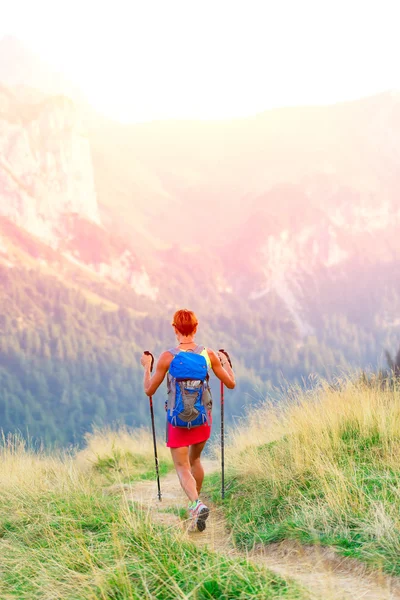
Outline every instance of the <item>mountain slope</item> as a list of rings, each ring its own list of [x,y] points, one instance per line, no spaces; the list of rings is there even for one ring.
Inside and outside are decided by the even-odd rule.
[[[174,343],[168,321],[176,308],[189,305],[199,315],[203,343],[232,350],[238,373],[239,389],[233,394],[228,417],[242,413],[243,406],[263,397],[267,389],[276,397],[275,387],[304,380],[311,373],[333,375],[337,370],[377,365],[385,348],[396,349],[399,337],[400,165],[400,99],[392,93],[327,107],[307,107],[272,110],[252,118],[221,122],[177,122],[124,125],[111,122],[63,94],[49,95],[41,82],[41,69],[25,57],[26,64],[33,64],[29,86],[0,87],[0,259],[4,313],[2,363],[3,389],[0,406],[19,406],[4,419],[10,428],[29,422],[52,440],[65,422],[62,440],[80,439],[91,420],[101,422],[120,417],[134,424],[144,423],[145,411],[137,415],[131,406],[133,392],[141,394],[140,350],[148,348],[158,352]],[[24,414],[25,406],[41,405],[47,409],[36,419]],[[4,73],[5,43],[1,44],[0,83],[11,80]],[[63,387],[54,382],[53,370],[62,373]],[[35,380],[38,369],[43,373],[44,382]],[[52,416],[49,406],[56,406],[60,415]]]
[[[398,98],[390,93],[372,98],[333,106],[271,110],[256,117],[229,122],[179,122],[143,124],[123,127],[109,123],[98,123],[90,129],[89,136],[96,155],[111,156],[115,149],[124,148],[126,169],[136,169],[137,163],[147,174],[141,194],[132,189],[132,219],[137,205],[141,212],[159,210],[170,220],[152,224],[159,236],[165,239],[173,239],[173,231],[168,226],[185,206],[192,206],[183,222],[189,228],[200,210],[208,227],[209,238],[212,243],[230,233],[232,225],[239,226],[248,215],[253,201],[275,187],[289,183],[301,186],[307,200],[329,212],[335,204],[338,196],[344,204],[351,195],[367,197],[378,193],[393,199],[396,183],[393,173],[398,172],[399,150],[394,132],[399,126],[400,104]],[[119,198],[115,196],[115,218],[118,219]],[[192,234],[195,240],[199,240],[200,232],[193,229]],[[107,189],[107,181],[102,180],[102,190]],[[169,207],[169,216],[165,209],[166,201]],[[266,204],[266,208],[274,208],[274,204]],[[162,222],[164,229],[158,229]]]
[[[19,94],[4,87],[0,89],[0,214],[37,239],[40,245],[46,244],[49,248],[45,255],[57,263],[62,262],[61,257],[65,258],[75,265],[117,282],[130,284],[138,293],[154,297],[157,293],[156,287],[151,285],[143,266],[136,256],[131,246],[116,235],[105,230],[101,222],[94,180],[90,146],[82,124],[82,115],[78,107],[68,98],[60,96],[29,103]],[[55,251],[62,255],[57,257]]]
[[[126,231],[134,231],[137,227],[148,241],[152,256],[164,256],[162,245],[189,246],[197,250],[186,257],[192,261],[200,260],[215,274],[216,266],[211,256],[218,257],[218,279],[225,283],[215,289],[228,289],[251,300],[270,293],[278,293],[303,337],[317,331],[306,316],[310,311],[310,299],[303,282],[321,277],[333,287],[337,270],[341,271],[350,289],[354,278],[353,266],[361,259],[374,270],[382,263],[391,262],[394,270],[399,253],[400,204],[398,194],[400,163],[399,131],[400,123],[400,99],[395,93],[385,94],[332,106],[277,109],[251,118],[228,122],[175,122],[120,126],[101,120],[91,124],[88,135],[93,149],[95,178],[101,188],[100,205],[109,222]],[[103,165],[112,165],[112,155],[120,149],[124,156],[114,173],[116,181],[104,171]],[[324,312],[319,298],[319,313]]]

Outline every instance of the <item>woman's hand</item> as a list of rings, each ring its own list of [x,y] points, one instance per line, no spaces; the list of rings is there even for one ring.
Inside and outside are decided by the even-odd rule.
[[[221,365],[224,369],[227,363],[228,365],[229,363],[229,361],[225,353],[219,351],[218,350],[217,355],[221,363]]]
[[[150,369],[152,362],[152,356],[144,353],[141,358],[141,364],[145,369],[148,367],[150,371]]]
[[[223,384],[229,389],[234,389],[236,384],[233,370],[230,365],[229,361],[226,355],[219,351],[215,352],[211,349],[207,349],[211,362],[211,366],[214,373]]]
[[[162,353],[156,365],[155,372],[151,377],[153,356],[149,354],[144,353],[141,359],[141,363],[144,368],[144,388],[145,392],[148,396],[152,396],[157,390],[163,381],[168,370],[173,357],[169,351]]]

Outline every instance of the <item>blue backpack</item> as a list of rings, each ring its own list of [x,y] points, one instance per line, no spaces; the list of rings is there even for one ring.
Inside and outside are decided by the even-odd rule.
[[[206,358],[201,354],[204,350],[204,346],[197,346],[194,350],[182,351],[175,349],[168,350],[174,357],[170,365],[167,380],[168,390],[167,413],[167,419],[170,424],[176,427],[191,429],[209,422],[208,412],[211,408],[212,403],[210,389],[208,383],[208,368]]]

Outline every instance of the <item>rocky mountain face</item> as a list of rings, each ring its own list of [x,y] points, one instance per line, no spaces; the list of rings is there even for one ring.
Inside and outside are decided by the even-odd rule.
[[[232,280],[239,284],[242,290],[247,288],[251,300],[261,299],[273,292],[277,293],[290,313],[299,331],[305,336],[315,333],[315,307],[319,313],[323,312],[330,289],[330,308],[340,313],[344,311],[339,297],[337,307],[332,304],[335,288],[347,289],[350,296],[357,285],[358,272],[370,269],[371,278],[364,292],[370,294],[374,285],[372,274],[379,265],[391,265],[392,270],[396,270],[400,254],[400,200],[395,183],[391,178],[375,178],[376,190],[365,192],[346,186],[333,177],[321,181],[321,175],[316,173],[313,185],[302,182],[277,186],[258,199],[244,227],[238,229],[229,245],[226,260]]]
[[[213,251],[238,239],[254,252],[254,246],[280,246],[297,255],[299,244],[312,262],[322,258],[327,265],[345,260],[359,244],[363,236],[375,235],[394,226],[399,208],[398,193],[400,154],[399,140],[400,101],[398,95],[390,93],[358,101],[325,107],[284,109],[270,111],[257,117],[224,123],[157,123],[120,127],[103,122],[88,131],[94,155],[95,178],[98,183],[100,205],[116,225],[132,230],[140,223],[143,230],[170,245],[177,243],[177,231],[185,230],[186,245],[204,245],[204,235]],[[106,173],[107,165],[113,165],[113,177]],[[248,254],[247,265],[253,262],[254,253]],[[118,153],[118,166],[112,159]],[[365,251],[374,252],[369,243]],[[117,181],[124,183],[118,190]],[[114,208],[109,207],[111,196]]]
[[[0,210],[2,214],[43,240],[56,245],[57,241],[57,233],[61,219],[64,215],[76,213],[90,221],[99,224],[100,220],[94,183],[90,146],[75,106],[69,99],[62,97],[51,98],[32,106],[19,105],[15,95],[4,89],[0,91]]]
[[[139,294],[172,307],[185,299],[194,303],[198,294],[205,295],[218,306],[234,305],[235,296],[260,311],[270,295],[278,296],[283,312],[291,318],[302,338],[317,333],[323,304],[330,298],[331,309],[340,313],[344,309],[334,290],[340,285],[349,299],[356,294],[357,273],[363,271],[367,295],[378,267],[390,264],[393,272],[398,261],[400,238],[400,98],[394,92],[334,106],[272,110],[253,118],[227,122],[172,122],[123,126],[82,110],[64,95],[50,96],[39,90],[0,88],[0,213],[71,264],[101,278],[131,286]],[[25,64],[20,51],[11,43],[13,53]]]
[[[219,272],[213,288],[229,303],[228,296],[246,298],[249,306],[267,306],[269,296],[276,294],[282,303],[282,312],[289,314],[302,338],[320,332],[325,306],[334,314],[344,314],[358,297],[360,313],[367,305],[366,298],[376,293],[377,271],[387,274],[383,289],[393,288],[400,250],[400,180],[400,96],[394,93],[385,93],[374,97],[328,107],[298,108],[270,111],[255,118],[226,123],[178,123],[141,125],[114,131],[106,137],[113,141],[109,150],[101,144],[98,132],[90,132],[91,145],[104,155],[121,144],[134,169],[147,174],[133,196],[148,199],[139,212],[148,231],[181,249],[184,244],[193,247],[186,253],[188,264],[207,265],[209,273]],[[124,211],[125,199],[116,192],[112,201]],[[372,325],[380,309],[374,305],[375,317],[364,315],[364,324]],[[127,213],[124,219],[125,226],[133,226]],[[119,220],[117,209],[112,218]],[[104,181],[103,191],[109,184]]]
[[[147,274],[138,261],[132,248],[107,232],[102,225],[95,186],[90,145],[78,107],[69,99],[63,96],[38,99],[28,103],[24,94],[1,87],[0,92],[0,214],[75,265],[119,283],[129,283],[138,293],[154,297],[157,290],[150,285]],[[46,261],[51,255],[46,252]]]

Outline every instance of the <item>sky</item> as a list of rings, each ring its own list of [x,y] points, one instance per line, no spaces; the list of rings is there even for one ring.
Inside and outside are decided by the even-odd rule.
[[[79,86],[96,109],[118,120],[132,122],[174,118],[225,119],[255,114],[272,107],[331,103],[400,88],[400,71],[397,64],[400,55],[399,10],[397,1],[319,0],[107,0],[11,0],[0,0],[0,37],[12,33]]]

